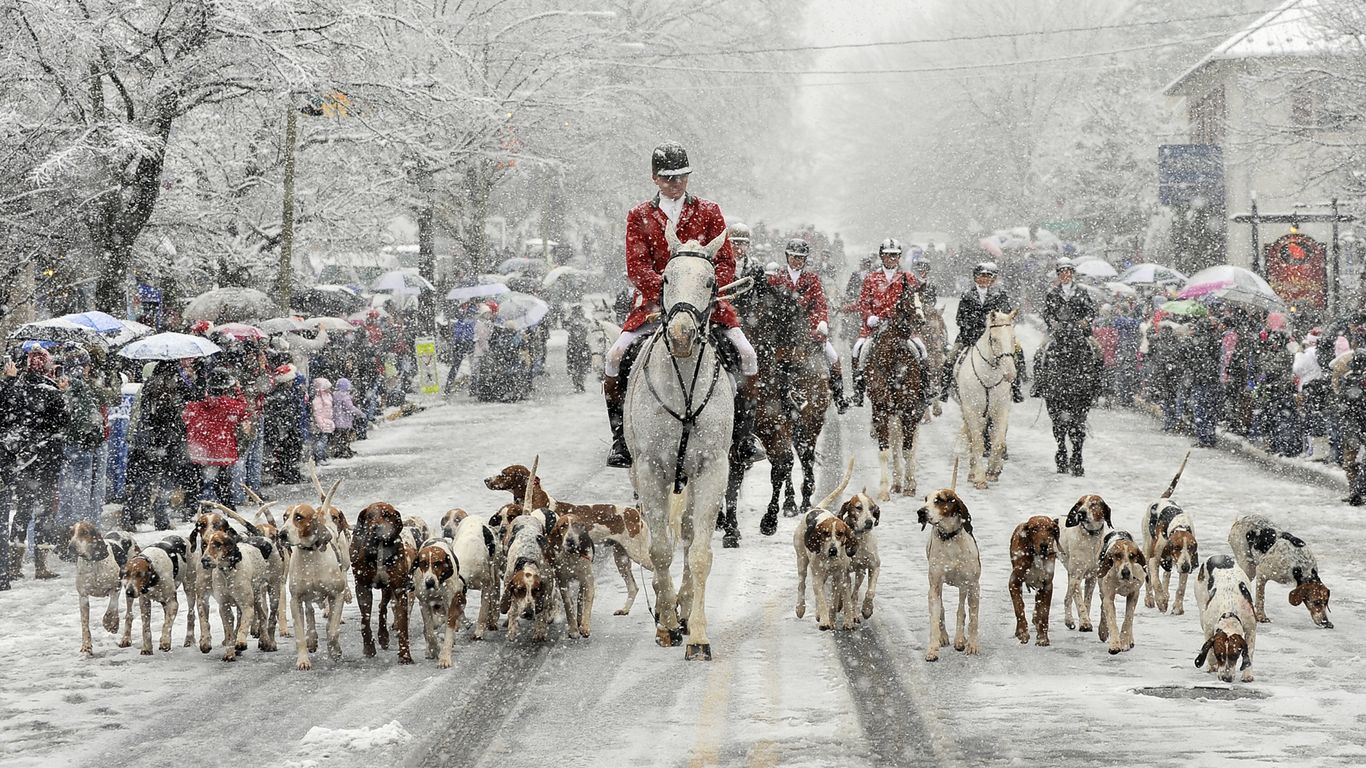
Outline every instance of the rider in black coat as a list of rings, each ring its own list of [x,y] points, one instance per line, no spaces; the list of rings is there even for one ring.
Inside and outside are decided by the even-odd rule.
[[[64,455],[64,443],[69,417],[62,390],[52,376],[55,370],[54,360],[46,350],[38,348],[29,353],[25,372],[14,382],[0,391],[0,437],[12,462],[15,514],[9,535],[11,539],[11,576],[18,570],[17,563],[22,561],[27,528],[30,519],[35,521],[35,578],[52,578],[58,575],[47,570],[47,557],[60,542],[61,533],[56,528],[56,492]]]
[[[1052,342],[1061,336],[1073,337],[1079,335],[1091,338],[1091,325],[1099,311],[1094,300],[1088,293],[1075,283],[1075,264],[1070,258],[1062,257],[1056,262],[1055,271],[1058,282],[1048,290],[1045,296],[1042,316],[1051,338],[1050,342],[1040,347],[1035,356],[1035,376],[1031,396],[1041,397],[1042,374],[1047,361],[1045,355]],[[1099,369],[1094,374],[1098,379]]]
[[[954,365],[961,352],[975,344],[985,331],[989,313],[993,311],[1010,312],[1015,309],[1015,303],[1004,290],[994,284],[1000,268],[993,262],[981,262],[973,270],[975,286],[966,290],[960,295],[955,320],[958,332],[955,342],[944,362],[942,400],[947,400],[952,384]],[[1023,402],[1023,397],[1020,391],[1020,383],[1025,371],[1023,352],[1017,347],[1015,353],[1018,375],[1012,385],[1012,399],[1016,402]]]

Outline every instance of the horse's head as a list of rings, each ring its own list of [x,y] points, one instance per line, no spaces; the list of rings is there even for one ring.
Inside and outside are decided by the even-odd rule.
[[[913,288],[910,284],[908,276],[904,272],[899,278],[903,283],[903,288],[894,307],[895,311],[892,319],[895,323],[904,324],[912,329],[922,327],[927,323],[927,317],[923,302],[922,291],[917,287]]]
[[[666,228],[666,238],[670,247],[671,255],[663,273],[661,297],[667,343],[671,355],[680,358],[691,358],[699,341],[705,336],[713,304],[718,294],[712,259],[724,244],[726,236],[724,231],[710,242],[704,245],[695,240],[684,243],[679,241],[673,223]]]
[[[983,336],[988,348],[985,355],[992,366],[1002,368],[1004,377],[1009,381],[1014,381],[1018,374],[1014,354],[1016,343],[1014,323],[1019,311],[1003,312],[993,310],[988,314],[986,327]]]

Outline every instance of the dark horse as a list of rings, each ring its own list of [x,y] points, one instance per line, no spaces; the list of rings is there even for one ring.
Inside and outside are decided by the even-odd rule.
[[[1084,475],[1082,455],[1088,413],[1098,393],[1100,368],[1099,359],[1089,336],[1085,331],[1069,324],[1060,326],[1042,358],[1042,371],[1036,374],[1052,425],[1052,430],[1058,447],[1055,456],[1056,469],[1059,474],[1072,473],[1075,477]],[[1070,457],[1067,442],[1071,439]]]
[[[786,495],[780,506],[787,517],[809,509],[815,484],[816,446],[830,402],[827,361],[812,339],[807,315],[790,290],[776,287],[761,279],[749,297],[749,317],[753,319],[751,338],[759,358],[760,401],[754,430],[768,455],[771,466],[772,497],[760,524],[760,533],[771,536],[776,530],[781,496]],[[738,493],[747,465],[732,460],[721,524],[724,547],[737,547],[739,538],[736,510]],[[794,451],[803,468],[802,500],[799,508],[791,479]]]
[[[915,441],[919,425],[926,411],[927,363],[913,339],[925,333],[930,327],[922,302],[922,294],[905,284],[891,316],[868,343],[871,348],[864,368],[871,408],[872,436],[878,442],[881,472],[878,499],[884,501],[890,500],[890,491],[912,496],[916,491],[915,468]]]

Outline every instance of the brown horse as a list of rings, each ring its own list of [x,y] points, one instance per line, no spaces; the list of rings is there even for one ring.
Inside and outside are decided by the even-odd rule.
[[[756,415],[755,432],[768,455],[771,467],[772,496],[759,526],[762,534],[771,535],[776,531],[780,497],[785,495],[781,507],[785,516],[793,517],[810,508],[815,484],[816,447],[831,400],[828,385],[828,365],[819,347],[813,342],[807,315],[791,291],[762,282],[753,294],[755,323],[752,340],[759,357],[760,401]],[[740,536],[734,519],[738,492],[746,467],[732,463],[723,522],[723,546],[734,546]],[[794,449],[803,471],[801,505],[797,504],[791,479]]]
[[[872,411],[872,436],[877,440],[880,452],[881,476],[879,500],[890,501],[890,490],[913,496],[916,490],[914,475],[916,431],[926,411],[926,371],[930,369],[914,339],[928,326],[919,291],[903,290],[891,316],[871,341],[864,372]],[[899,428],[900,438],[893,441],[895,428]]]
[[[924,302],[925,296],[921,293],[921,308],[923,315],[923,322],[917,317],[911,317],[915,332],[923,341],[927,351],[929,372],[942,371],[947,350],[946,340],[947,336],[946,326],[941,312],[933,302]],[[940,376],[930,376],[930,382],[932,401],[932,414],[937,417],[942,414],[939,398],[942,381]],[[929,414],[925,414],[923,422],[929,422]]]

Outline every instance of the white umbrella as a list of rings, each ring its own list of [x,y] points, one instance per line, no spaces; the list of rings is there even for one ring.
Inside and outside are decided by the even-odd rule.
[[[1137,296],[1137,291],[1133,286],[1119,282],[1110,281],[1104,284],[1114,295],[1131,296]]]
[[[119,351],[118,355],[135,360],[169,360],[205,357],[222,351],[217,345],[205,338],[193,335],[170,332],[164,332],[128,344]]]
[[[303,321],[304,327],[322,330],[330,330],[349,331],[355,328],[349,321],[335,317],[313,317]]]
[[[371,290],[379,292],[386,292],[398,295],[418,295],[424,290],[434,290],[434,286],[420,275],[399,270],[385,273],[371,283]]]
[[[549,305],[537,297],[527,294],[514,292],[498,300],[498,316],[504,327],[516,330],[524,330],[534,326],[543,320],[549,311]]]
[[[106,313],[98,311],[87,311],[87,312],[64,315],[60,319],[66,320],[92,328],[102,334],[123,332],[124,327],[119,319]]]
[[[510,289],[504,284],[500,282],[482,284],[452,288],[445,297],[449,300],[456,301],[464,301],[494,296],[508,293]]]
[[[1185,275],[1173,269],[1154,263],[1147,262],[1134,265],[1125,271],[1119,278],[1119,282],[1131,285],[1161,285],[1165,286],[1182,285],[1188,280]]]
[[[9,334],[10,338],[20,340],[50,341],[56,343],[72,342],[80,344],[96,343],[108,347],[109,341],[92,327],[61,318],[54,318],[21,325]]]
[[[105,334],[112,346],[119,346],[154,333],[155,328],[130,320],[119,320],[124,329],[116,333]]]
[[[1075,270],[1078,275],[1104,280],[1113,278],[1117,278],[1119,273],[1109,264],[1102,260],[1093,258],[1088,260],[1079,261],[1075,263]]]
[[[548,287],[565,277],[588,275],[592,273],[587,270],[572,266],[567,265],[556,267],[546,274],[543,280],[543,285]]]
[[[208,291],[194,298],[187,306],[182,314],[185,320],[207,320],[214,323],[235,322],[247,322],[277,316],[280,311],[273,299],[263,292],[252,288],[228,287]]]
[[[284,332],[304,330],[308,327],[300,320],[290,317],[280,317],[264,321],[258,326],[264,331],[269,334],[286,333]]]

